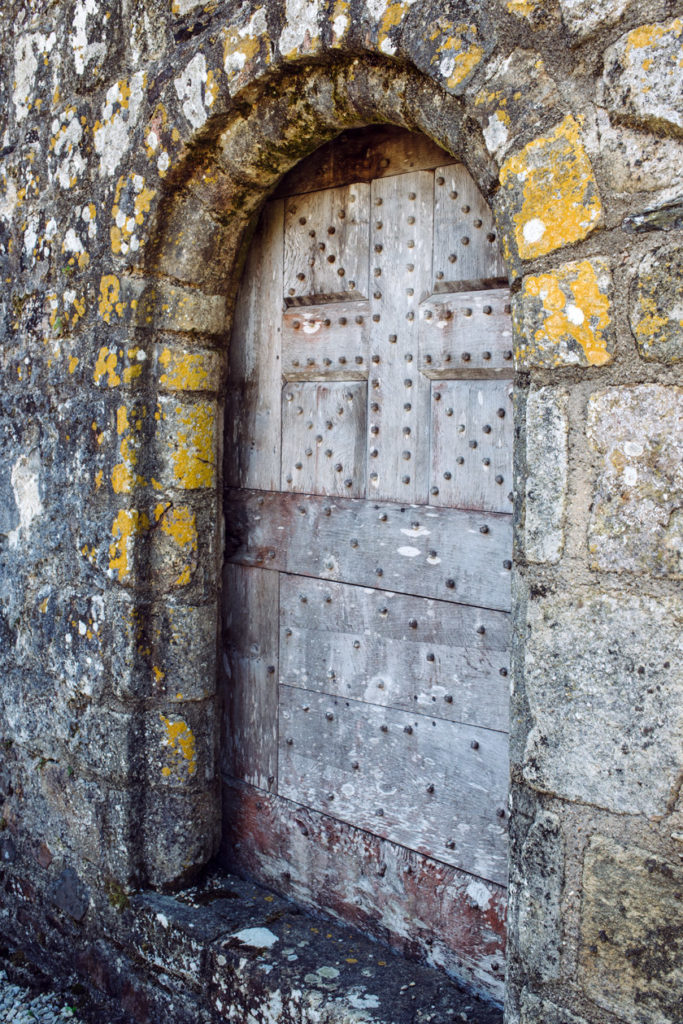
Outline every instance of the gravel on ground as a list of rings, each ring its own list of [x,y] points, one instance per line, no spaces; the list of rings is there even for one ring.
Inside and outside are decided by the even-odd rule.
[[[69,1006],[63,994],[48,992],[38,994],[34,991],[19,986],[10,982],[5,972],[0,971],[0,1024],[68,1024],[83,1024],[73,1007]]]

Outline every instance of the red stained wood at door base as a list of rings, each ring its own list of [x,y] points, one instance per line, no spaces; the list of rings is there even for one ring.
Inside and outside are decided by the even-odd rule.
[[[405,955],[442,968],[490,996],[503,997],[506,894],[504,886],[490,883],[280,797],[272,796],[247,784],[224,779],[222,863],[231,871],[255,880],[307,906],[324,911],[355,926]]]

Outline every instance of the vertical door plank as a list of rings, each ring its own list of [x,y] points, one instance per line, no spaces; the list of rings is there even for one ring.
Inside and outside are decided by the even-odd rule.
[[[433,211],[433,174],[423,171],[377,180],[372,183],[371,264],[371,304],[368,439],[368,498],[422,503],[427,501],[428,476],[429,384],[418,368],[418,311],[420,302],[430,291]]]
[[[295,304],[299,300],[324,302],[337,298],[366,298],[368,277],[368,226],[370,185],[360,183],[335,189],[329,189],[286,200],[284,228],[284,293],[287,300]]]
[[[431,488],[439,493],[432,499],[434,503],[461,508],[511,513],[513,425],[512,382],[489,380],[450,380],[433,383],[432,400]]]
[[[224,650],[223,665],[227,680],[224,716],[222,763],[226,774],[262,789],[275,791],[277,782],[279,573],[262,569],[226,564],[223,579],[223,636]]]
[[[225,439],[225,480],[227,486],[255,488],[269,490],[279,488],[281,431],[280,418],[282,289],[283,231],[283,204],[282,200],[266,204],[251,246],[236,306],[229,361],[230,377],[226,406]]]
[[[509,684],[501,669],[508,673],[510,618],[508,614],[356,586],[282,574],[281,578],[280,677],[282,683],[439,718],[505,731],[509,721]]]
[[[281,490],[297,493],[322,494],[356,497],[363,496],[365,491],[366,382],[333,382],[325,383],[299,382],[287,384],[283,392],[282,413],[283,433]]]
[[[435,169],[434,291],[449,291],[458,283],[468,282],[471,289],[483,286],[484,282],[508,277],[502,257],[497,232],[491,211],[463,164],[453,164]]]
[[[384,708],[326,694],[313,693],[282,685],[280,700],[279,785],[280,795],[460,868],[491,881],[505,882],[507,870],[507,833],[508,739],[506,734]]]

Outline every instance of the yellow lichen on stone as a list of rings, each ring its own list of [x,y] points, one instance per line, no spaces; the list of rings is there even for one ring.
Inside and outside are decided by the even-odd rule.
[[[506,191],[518,251],[521,259],[533,259],[584,238],[602,222],[603,211],[592,168],[580,138],[579,123],[569,114],[549,135],[536,139],[505,161],[500,172],[500,183]]]
[[[508,0],[507,5],[508,11],[514,15],[523,17],[527,20],[531,20],[538,10],[542,8],[546,0]]]
[[[109,548],[109,567],[111,571],[118,573],[119,582],[127,582],[132,572],[133,562],[133,551],[135,539],[138,534],[148,527],[147,517],[134,509],[120,509],[112,525],[112,534],[113,540]]]
[[[172,750],[178,757],[186,762],[188,774],[191,776],[195,774],[197,766],[196,761],[196,751],[194,734],[186,722],[180,719],[172,720],[160,713],[159,717],[166,730],[166,735],[163,743]],[[167,778],[171,773],[171,768],[167,765],[162,768],[162,774]]]
[[[343,42],[348,32],[350,25],[350,18],[349,13],[350,5],[349,0],[335,0],[334,6],[330,15],[330,20],[332,31],[332,47],[339,47]]]
[[[437,63],[448,88],[455,89],[473,70],[480,62],[484,55],[484,48],[472,39],[477,36],[477,26],[467,24],[457,24],[440,19],[430,37],[433,42],[441,36],[441,40],[431,61],[432,65]]]
[[[110,229],[111,246],[114,253],[124,255],[131,251],[137,251],[142,243],[135,230],[144,223],[145,214],[149,212],[152,200],[156,194],[155,190],[146,187],[144,176],[137,174],[119,177],[112,208],[112,219],[114,223]]]
[[[110,323],[112,313],[115,312],[119,317],[123,314],[126,304],[120,301],[120,283],[118,277],[112,273],[101,276],[100,285],[99,312],[105,322]]]
[[[518,366],[555,366],[576,364],[602,366],[613,359],[610,351],[612,322],[610,301],[611,279],[607,263],[599,258],[568,263],[556,270],[524,278],[522,291],[515,303],[515,320],[518,338],[515,355]]]
[[[113,489],[115,493],[131,493],[135,485],[144,485],[145,480],[136,473],[137,456],[132,435],[135,430],[139,430],[141,426],[141,421],[138,417],[132,424],[128,417],[128,409],[121,405],[117,411],[117,434],[121,437],[120,446],[120,462],[113,467],[111,479]]]
[[[180,570],[177,578],[173,580],[173,585],[182,586],[190,583],[195,561],[194,556],[198,549],[198,535],[196,525],[196,516],[189,507],[185,506],[174,507],[169,504],[160,504],[155,507],[155,519],[160,525],[162,532],[172,540],[182,554],[187,560]]]
[[[178,425],[177,437],[169,441],[172,450],[172,460],[176,485],[186,489],[212,487],[215,479],[216,443],[215,409],[210,402],[202,402],[195,405],[175,408]]]
[[[159,362],[165,372],[160,375],[160,384],[171,390],[185,390],[192,391],[209,389],[214,385],[215,377],[212,355],[201,352],[173,352],[165,347],[159,358]]]
[[[93,380],[98,385],[106,374],[108,387],[113,387],[118,386],[121,382],[121,378],[116,372],[118,361],[118,356],[115,349],[110,350],[107,346],[102,346],[100,349],[94,372]]]
[[[408,0],[390,0],[380,18],[378,29],[377,44],[380,51],[392,56],[396,51],[396,46],[391,37],[391,31],[400,25],[411,4]]]

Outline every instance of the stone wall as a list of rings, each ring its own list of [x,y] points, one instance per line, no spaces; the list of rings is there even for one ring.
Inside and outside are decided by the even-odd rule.
[[[220,822],[214,738],[223,386],[231,308],[252,216],[285,170],[346,127],[388,121],[424,132],[465,162],[497,215],[513,289],[517,371],[516,632],[512,696],[512,844],[506,1015],[509,1024],[673,1024],[680,1019],[683,867],[681,619],[683,344],[683,7],[669,1],[555,0],[245,0],[241,3],[113,0],[3,0],[0,27],[0,239],[3,394],[0,400],[0,601],[3,929],[8,941],[31,942],[56,956],[97,946],[132,887],[173,885],[199,871],[217,849]]]

